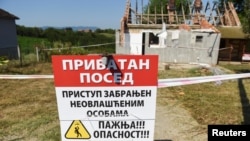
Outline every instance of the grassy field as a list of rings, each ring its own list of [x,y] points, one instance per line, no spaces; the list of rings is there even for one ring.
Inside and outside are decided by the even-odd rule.
[[[22,36],[18,36],[18,41],[20,48],[21,52],[24,54],[34,53],[36,52],[35,47],[44,46],[42,47],[46,46],[44,47],[50,47],[52,46],[47,39],[43,38],[28,37]]]
[[[49,42],[48,39],[44,38],[39,38],[22,36],[18,36],[18,41],[21,53],[21,57],[23,60],[27,60],[27,59],[31,60],[36,61],[37,51],[36,47],[40,48],[39,49],[38,56],[39,54],[39,59],[43,61],[50,61],[51,55],[56,54],[71,54],[78,55],[91,54],[100,53],[98,54],[105,53],[115,53],[115,36],[114,34],[106,33],[97,33],[98,36],[105,36],[106,39],[107,37],[107,41],[104,41],[106,40],[100,38],[101,42],[107,43],[111,44],[96,46],[86,47],[88,45],[71,45],[71,42],[60,42],[62,41]],[[110,43],[110,39],[114,43]],[[54,49],[52,50],[45,50],[47,49]],[[85,46],[85,47],[81,47],[81,46]],[[93,43],[94,44],[89,44],[91,45],[95,44]],[[61,48],[63,49],[58,49]]]
[[[58,116],[56,98],[54,86],[54,81],[51,79],[34,79],[30,80],[0,80],[1,85],[0,100],[0,141],[59,141],[61,137],[60,132],[60,128]],[[217,85],[213,82],[207,83],[190,85],[165,88],[159,88],[158,91],[157,100],[159,104],[167,104],[171,99],[183,105],[198,122],[200,124],[205,126],[209,124],[250,124],[250,106],[249,102],[250,96],[250,78],[246,79],[223,81],[221,85]],[[53,74],[51,63],[25,63],[21,65],[17,62],[10,62],[9,64],[0,66],[0,74]],[[194,68],[196,69],[172,69],[159,71],[159,79],[183,77],[200,76],[212,75],[207,69]],[[230,70],[229,73],[235,73],[250,72],[250,64],[241,64],[237,65],[229,64],[222,64],[219,66]]]

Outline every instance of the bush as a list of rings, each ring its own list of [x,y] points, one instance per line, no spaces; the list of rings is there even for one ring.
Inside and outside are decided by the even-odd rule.
[[[32,62],[36,62],[37,61],[37,57],[36,54],[32,53],[30,54],[28,54],[23,57],[23,61]]]

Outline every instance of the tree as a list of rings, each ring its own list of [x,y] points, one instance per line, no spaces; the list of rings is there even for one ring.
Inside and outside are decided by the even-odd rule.
[[[247,34],[248,34],[248,38],[249,38],[250,30],[250,0],[245,0],[244,7],[244,16],[242,18],[242,24],[243,32]]]
[[[231,2],[233,3],[236,11],[240,18],[243,17],[244,13],[244,9],[245,1],[249,1],[247,0],[216,0],[214,1],[219,3],[220,10],[222,8],[224,8],[224,3]]]
[[[161,8],[158,7],[164,6],[163,7],[167,4],[167,0],[149,0],[149,2],[147,8],[144,10],[146,10],[145,13],[148,13],[148,9],[149,11],[149,13],[158,13],[158,14],[161,13]],[[166,12],[164,7],[164,14]]]
[[[250,46],[250,0],[245,0],[244,9],[244,17],[243,15],[241,22],[242,20],[242,28],[244,33],[248,35],[246,37],[247,39],[247,47],[249,47],[245,49],[248,51],[250,51],[249,44]]]
[[[227,0],[233,2],[234,3],[234,7],[235,7],[237,13],[243,13],[244,11],[244,9],[245,1],[249,1],[247,0]]]
[[[155,13],[160,14],[161,12],[161,8],[158,7],[163,7],[163,13],[166,13],[166,7],[164,6],[169,5],[171,4],[169,3],[174,3],[174,6],[177,7],[181,4],[185,4],[184,5],[188,2],[190,3],[192,0],[149,0],[149,1],[148,5],[144,8],[144,13],[148,13],[148,9],[149,7],[149,12],[151,13]]]

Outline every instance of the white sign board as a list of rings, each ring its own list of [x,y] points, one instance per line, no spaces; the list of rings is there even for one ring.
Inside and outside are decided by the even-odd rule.
[[[110,141],[114,140],[119,141],[154,141],[154,132],[157,88],[158,82],[157,76],[158,68],[158,56],[154,55],[119,55],[107,56],[107,61],[103,61],[102,56],[96,55],[90,56],[52,56],[54,74],[55,86],[61,130],[61,137],[63,141],[78,140],[76,139],[90,141]]]

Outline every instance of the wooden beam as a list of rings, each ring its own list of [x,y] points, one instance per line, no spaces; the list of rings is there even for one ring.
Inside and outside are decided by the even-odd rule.
[[[235,10],[235,9],[232,2],[228,2],[228,4],[233,16],[237,26],[241,26],[241,24],[238,16],[236,11]]]
[[[232,26],[232,22],[229,15],[229,11],[227,9],[225,1],[224,4],[224,8],[225,10],[224,17],[225,15],[226,25],[230,24],[228,25],[231,26]]]
[[[182,12],[183,19],[185,24],[187,24],[185,22],[186,20],[185,13],[184,9],[183,4],[181,4]]]

